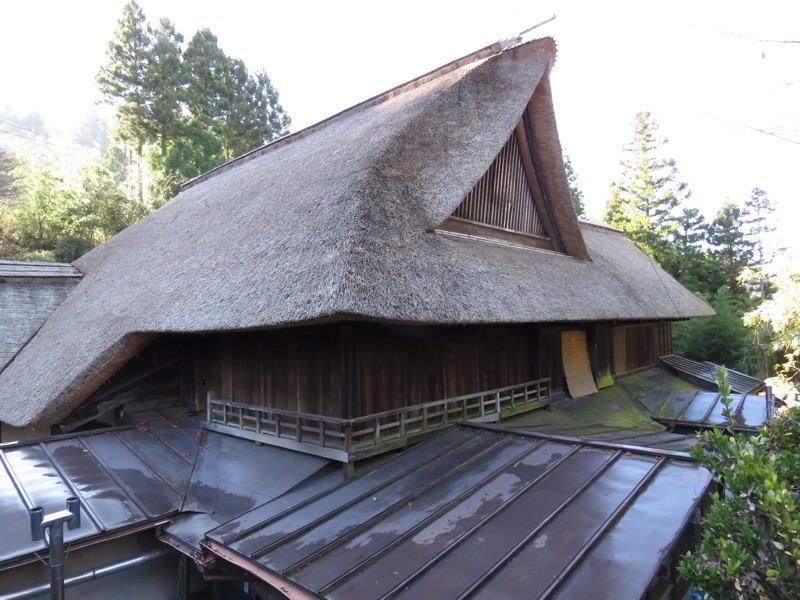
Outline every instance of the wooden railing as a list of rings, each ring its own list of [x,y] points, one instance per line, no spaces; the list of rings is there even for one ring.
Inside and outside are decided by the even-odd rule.
[[[346,462],[405,446],[413,438],[440,429],[458,421],[495,417],[500,418],[550,405],[550,379],[541,379],[517,385],[392,410],[351,419],[343,419],[237,403],[216,399],[210,391],[207,401],[207,426],[212,429],[265,443],[302,451]]]

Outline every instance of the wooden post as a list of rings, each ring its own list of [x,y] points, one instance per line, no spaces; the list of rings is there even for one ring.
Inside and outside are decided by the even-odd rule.
[[[345,435],[344,438],[344,450],[348,455],[352,454],[353,450],[352,427],[352,422],[347,422],[344,426],[344,431]]]
[[[208,424],[212,422],[212,415],[213,415],[211,406],[214,399],[214,395],[215,395],[214,391],[208,390],[206,396],[206,402],[207,420]]]

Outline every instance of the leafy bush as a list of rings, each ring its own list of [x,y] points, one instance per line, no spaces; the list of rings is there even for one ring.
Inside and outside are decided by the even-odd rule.
[[[90,241],[83,239],[70,236],[66,236],[58,240],[53,251],[54,258],[57,262],[70,263],[74,262],[78,258],[87,252],[92,249],[93,245]]]
[[[724,486],[724,493],[712,494],[710,509],[704,519],[704,531],[702,543],[693,555],[688,553],[682,560],[679,569],[682,576],[716,600],[735,599],[767,599],[800,598],[800,466],[800,409],[790,409],[783,416],[768,423],[754,436],[734,433],[731,426],[724,430],[716,428],[703,434],[701,442],[693,447],[692,456],[713,473],[715,481]],[[720,391],[730,408],[730,388],[726,377],[720,377]]]

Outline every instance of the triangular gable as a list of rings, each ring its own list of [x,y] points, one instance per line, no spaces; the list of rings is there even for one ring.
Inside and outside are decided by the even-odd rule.
[[[553,208],[541,183],[536,158],[532,150],[532,126],[529,111],[527,108],[515,129],[491,165],[440,229],[480,237],[495,238],[508,242],[562,252],[566,251],[553,214]]]

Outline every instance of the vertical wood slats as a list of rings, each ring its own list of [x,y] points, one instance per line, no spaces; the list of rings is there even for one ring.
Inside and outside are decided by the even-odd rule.
[[[478,182],[455,211],[453,216],[505,229],[546,237],[546,232],[539,215],[534,206],[534,201],[527,182],[517,139],[517,133],[514,132],[486,173]]]

